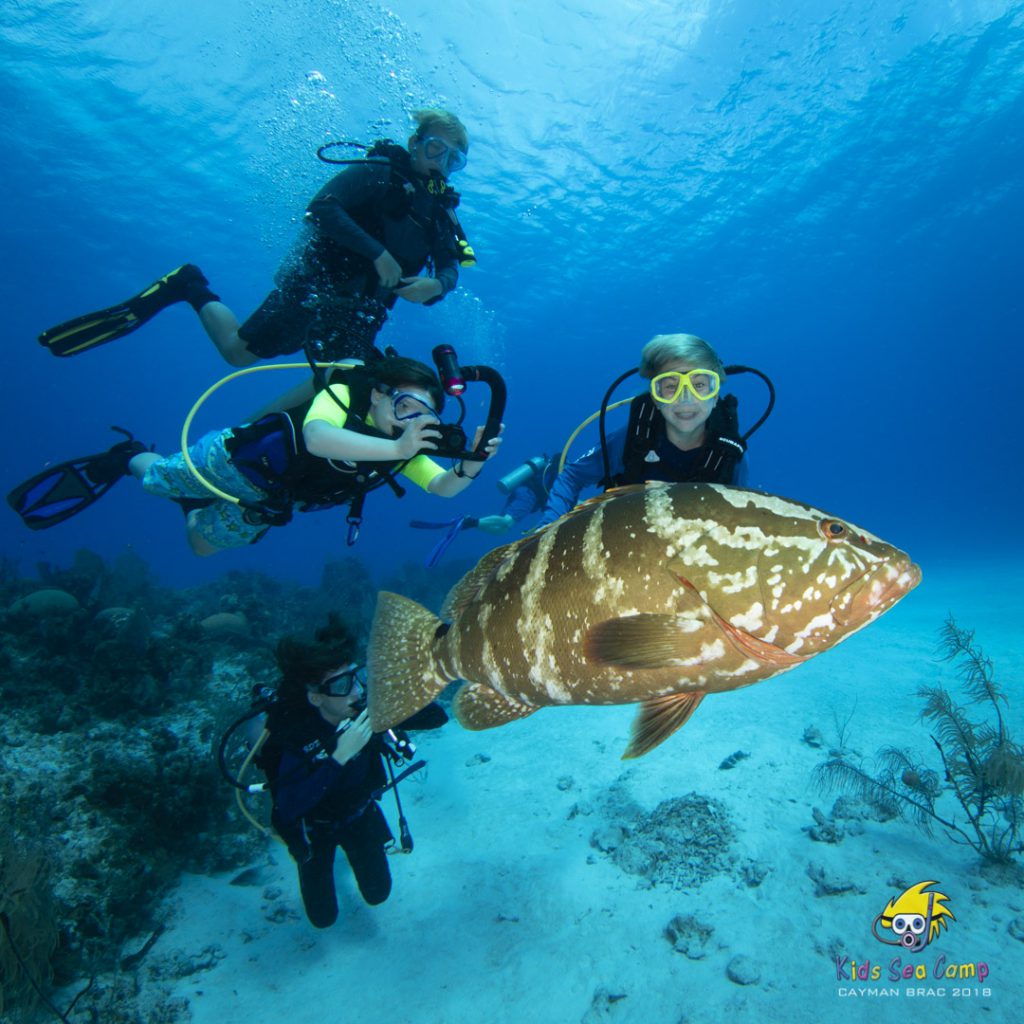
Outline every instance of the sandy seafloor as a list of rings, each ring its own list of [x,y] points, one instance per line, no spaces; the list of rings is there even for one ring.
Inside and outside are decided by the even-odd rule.
[[[633,709],[551,709],[489,733],[469,733],[455,724],[418,738],[429,769],[401,786],[416,852],[391,858],[395,887],[389,902],[373,909],[362,904],[342,857],[336,869],[342,917],[333,929],[317,932],[302,915],[294,868],[281,846],[268,846],[268,864],[257,886],[230,885],[231,876],[185,877],[167,902],[168,927],[140,969],[145,999],[188,998],[196,1024],[242,1020],[258,1022],[386,1021],[390,1024],[639,1021],[673,1024],[728,1020],[1019,1020],[1024,999],[1024,942],[1011,935],[1010,922],[1024,914],[1024,888],[982,877],[973,851],[901,822],[866,822],[864,832],[831,846],[808,838],[813,806],[829,812],[834,799],[811,786],[812,770],[827,754],[800,741],[805,727],[815,725],[834,743],[835,720],[850,718],[848,746],[870,755],[882,745],[906,743],[933,758],[927,732],[918,721],[917,686],[956,679],[934,656],[938,630],[948,611],[976,633],[1012,700],[1024,675],[1019,621],[1021,564],[925,565],[923,585],[887,616],[840,647],[774,681],[708,699],[682,731],[641,761],[621,762]],[[647,885],[591,845],[591,836],[605,825],[609,788],[619,781],[644,810],[693,790],[726,803],[739,832],[733,853],[771,868],[758,887],[732,873],[687,891]],[[902,963],[986,963],[987,981],[888,981],[888,963],[903,952],[875,941],[871,921],[904,886],[932,878],[947,895],[957,920],[920,955],[902,955]],[[674,950],[664,927],[678,913],[714,926],[705,957],[696,961]],[[828,949],[837,943],[853,959],[883,966],[878,982],[840,981]],[[860,890],[818,898],[807,868],[812,862]],[[726,966],[743,955],[750,985],[730,981]],[[739,748],[751,754],[730,770],[719,770],[719,762]],[[1020,704],[1010,704],[1017,740],[1024,736]],[[185,963],[214,965],[168,982]],[[383,806],[394,823],[394,802],[386,796]],[[843,994],[883,989],[886,995]]]

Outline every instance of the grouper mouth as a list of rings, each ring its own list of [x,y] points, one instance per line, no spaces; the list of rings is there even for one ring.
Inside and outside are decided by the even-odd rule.
[[[921,571],[919,566],[905,558],[878,566],[866,572],[858,579],[850,583],[831,603],[831,611],[837,623],[858,628],[872,621],[893,606],[921,582]]]
[[[889,562],[866,569],[824,605],[818,622],[811,620],[801,634],[804,653],[796,653],[770,641],[759,638],[741,627],[731,623],[709,606],[709,611],[727,639],[744,655],[760,663],[783,669],[790,668],[802,663],[819,653],[821,640],[834,642],[837,628],[844,636],[865,626],[889,609],[920,583],[922,570],[906,557],[896,562]],[[680,576],[681,583],[698,593],[692,582]]]

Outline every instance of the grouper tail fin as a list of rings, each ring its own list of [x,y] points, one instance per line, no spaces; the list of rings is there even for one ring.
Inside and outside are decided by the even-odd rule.
[[[373,732],[380,732],[400,724],[431,702],[450,680],[443,673],[437,657],[443,621],[416,602],[395,593],[380,591],[372,626],[367,656],[369,721]]]

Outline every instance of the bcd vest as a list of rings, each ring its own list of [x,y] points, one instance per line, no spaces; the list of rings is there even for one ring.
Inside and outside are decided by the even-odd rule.
[[[312,403],[311,399],[295,407],[267,415],[253,423],[233,429],[225,445],[233,463],[254,485],[267,492],[275,505],[298,505],[301,511],[311,511],[345,504],[388,481],[390,474],[403,462],[351,462],[324,458],[308,452],[304,441],[302,427]],[[387,436],[366,423],[372,384],[363,367],[333,371],[330,384],[344,383],[350,390],[345,429],[373,436]]]
[[[737,398],[733,395],[727,395],[716,403],[705,424],[706,444],[699,450],[694,469],[688,474],[673,482],[712,482],[729,484],[734,481],[737,467],[746,450],[746,445],[739,433]],[[623,459],[624,471],[613,479],[612,486],[640,483],[644,481],[649,470],[648,455],[657,448],[665,433],[664,420],[657,410],[655,401],[649,393],[643,393],[631,401]]]

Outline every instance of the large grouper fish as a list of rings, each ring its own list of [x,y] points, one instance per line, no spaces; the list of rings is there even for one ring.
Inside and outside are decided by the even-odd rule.
[[[375,733],[397,725],[430,702],[451,680],[465,680],[454,700],[455,717],[468,730],[489,729],[524,717],[544,706],[642,704],[624,757],[637,757],[651,750],[684,724],[707,694],[737,689],[784,673],[835,645],[878,618],[918,584],[921,572],[906,554],[856,526],[807,505],[773,495],[721,485],[650,483],[613,490],[580,506],[542,530],[488,553],[449,593],[439,618],[412,600],[390,592],[380,593],[368,651],[370,724]]]

